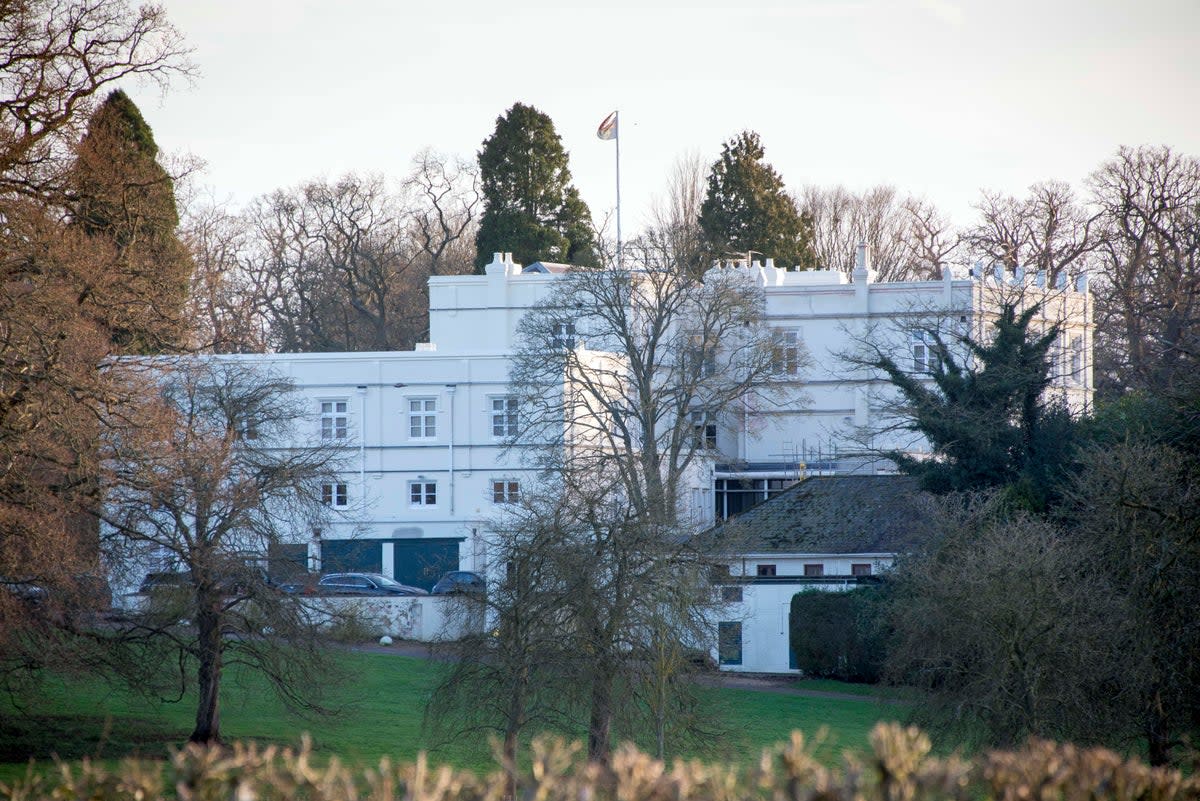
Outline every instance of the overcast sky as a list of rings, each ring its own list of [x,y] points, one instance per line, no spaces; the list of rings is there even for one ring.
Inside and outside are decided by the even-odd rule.
[[[1019,194],[1034,181],[1057,178],[1077,184],[1122,144],[1163,144],[1200,157],[1200,0],[744,0],[737,2],[621,0],[583,4],[562,0],[486,2],[448,0],[164,0],[169,16],[194,47],[200,75],[191,87],[180,82],[164,97],[148,87],[129,86],[164,151],[197,156],[208,164],[202,182],[237,206],[274,189],[351,171],[374,172],[399,180],[416,152],[425,147],[472,158],[500,115],[517,100],[535,106],[552,117],[570,155],[576,185],[598,218],[615,205],[614,144],[595,138],[596,125],[613,109],[621,110],[622,214],[626,236],[639,228],[677,158],[691,151],[711,163],[725,141],[744,129],[756,130],[789,188],[842,183],[856,191],[882,182],[930,200],[964,224],[981,187]]]

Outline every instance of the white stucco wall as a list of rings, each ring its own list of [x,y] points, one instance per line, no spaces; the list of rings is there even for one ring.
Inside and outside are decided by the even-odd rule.
[[[326,610],[336,615],[349,615],[368,628],[371,638],[389,636],[396,639],[424,642],[434,642],[458,639],[467,630],[479,631],[483,624],[482,610],[473,610],[464,605],[471,603],[457,596],[418,596],[414,597],[376,597],[362,598],[334,597],[305,600],[319,613]]]
[[[807,591],[843,591],[861,586],[851,574],[853,564],[871,564],[871,575],[878,575],[890,569],[895,561],[895,553],[824,554],[818,553],[745,553],[729,559],[730,575],[745,582],[728,586],[741,588],[742,601],[727,603],[713,618],[714,625],[720,622],[740,622],[742,627],[742,659],[740,664],[718,664],[722,671],[766,673],[797,673],[789,665],[789,619],[791,599],[797,593]],[[821,565],[822,578],[803,579],[806,565]],[[759,578],[758,568],[765,565],[774,567],[774,578]],[[719,662],[718,653],[714,650],[713,657]]]
[[[860,431],[880,425],[883,401],[894,393],[888,383],[849,366],[843,356],[861,350],[861,343],[868,341],[893,357],[900,366],[913,366],[912,330],[930,325],[986,339],[1002,301],[1018,299],[1023,304],[1041,303],[1041,313],[1034,319],[1033,330],[1043,330],[1054,322],[1063,323],[1049,395],[1063,399],[1075,412],[1090,408],[1092,393],[1092,305],[1085,281],[1056,288],[1040,286],[1037,275],[985,275],[956,277],[948,271],[942,280],[877,283],[865,263],[852,277],[837,271],[791,272],[758,263],[722,267],[747,272],[765,292],[767,321],[774,327],[799,333],[811,361],[777,399],[766,398],[746,410],[726,410],[718,443],[726,460],[761,464],[827,461],[832,455],[862,449],[855,440]],[[898,434],[886,440],[878,438],[870,444],[878,448],[925,449],[920,439]],[[1081,357],[1072,360],[1071,346],[1078,342]]]
[[[523,314],[553,287],[554,274],[524,273],[508,256],[488,266],[486,275],[430,278],[430,342],[410,352],[242,355],[219,358],[263,365],[293,380],[302,402],[311,410],[311,424],[301,435],[319,436],[321,402],[345,401],[348,427],[341,480],[347,485],[349,501],[320,532],[321,540],[459,539],[459,568],[486,572],[487,525],[501,509],[493,500],[493,481],[528,483],[534,478],[516,451],[503,452],[503,440],[492,433],[492,400],[507,394],[508,372],[516,328]],[[876,394],[887,387],[847,368],[837,355],[871,329],[901,354],[911,347],[904,325],[939,314],[976,332],[984,332],[999,296],[1014,289],[1009,279],[952,277],[930,282],[873,283],[865,268],[850,278],[834,270],[793,273],[758,264],[740,267],[763,288],[770,324],[797,330],[813,360],[812,367],[797,374],[793,389],[802,389],[809,400],[759,404],[723,413],[717,452],[698,460],[686,480],[685,496],[692,502],[691,518],[700,525],[712,520],[714,465],[720,462],[740,465],[727,475],[789,476],[818,449],[823,453],[846,446],[841,436],[877,421]],[[1076,373],[1060,376],[1054,388],[1079,409],[1091,401],[1091,310],[1087,293],[1071,286],[1047,291],[1022,278],[1021,290],[1048,303],[1046,321],[1064,316],[1068,321],[1064,342],[1079,337],[1086,356]],[[409,424],[409,403],[423,398],[432,401],[437,434],[413,438]],[[754,641],[764,644],[773,621],[773,601],[764,597],[753,613],[769,622],[752,632]],[[436,483],[436,504],[411,504],[410,482]],[[306,544],[313,558],[321,548],[310,527],[297,520],[293,542]],[[393,571],[384,551],[382,573]],[[831,563],[825,574],[842,570]]]

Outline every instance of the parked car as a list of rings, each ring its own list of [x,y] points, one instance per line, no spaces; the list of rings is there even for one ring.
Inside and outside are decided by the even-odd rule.
[[[336,573],[322,576],[313,588],[317,594],[326,595],[377,596],[422,596],[430,594],[421,588],[403,584],[380,574],[366,573]]]
[[[431,592],[435,595],[454,594],[483,594],[486,589],[485,579],[477,573],[466,571],[451,571],[444,574],[433,587]]]
[[[146,593],[166,589],[174,589],[192,586],[192,576],[190,571],[177,571],[175,572],[154,572],[148,573],[141,583],[138,593]]]
[[[0,587],[20,601],[33,605],[39,605],[46,601],[49,594],[47,588],[32,581],[7,578],[0,578]]]
[[[222,593],[229,596],[239,596],[252,594],[261,587],[282,589],[278,583],[274,581],[263,571],[257,568],[243,568],[217,578],[217,586]],[[193,587],[193,577],[191,571],[165,571],[148,573],[141,583],[138,592],[142,594],[166,590],[174,590]]]

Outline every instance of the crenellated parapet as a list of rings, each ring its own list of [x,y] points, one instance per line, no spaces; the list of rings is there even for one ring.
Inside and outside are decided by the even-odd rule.
[[[709,271],[734,271],[754,280],[760,287],[799,287],[861,285],[878,284],[876,271],[872,268],[870,247],[864,243],[858,243],[853,271],[848,276],[844,271],[830,269],[792,270],[776,266],[773,259],[736,259],[715,261]],[[1072,281],[1063,273],[1058,274],[1053,281],[1048,281],[1045,271],[1032,271],[1021,265],[1010,271],[1002,263],[995,263],[987,267],[980,261],[969,268],[949,265],[942,266],[941,282],[969,281],[992,286],[1012,286],[1064,291],[1071,293],[1088,293],[1090,279],[1085,272]],[[940,280],[889,282],[905,284],[936,284]]]

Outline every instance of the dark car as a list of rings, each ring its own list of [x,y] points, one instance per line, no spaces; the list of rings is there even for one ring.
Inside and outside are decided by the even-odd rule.
[[[0,587],[20,601],[33,605],[39,605],[47,600],[49,593],[45,586],[30,580],[21,580],[5,578],[0,578]]]
[[[177,572],[154,572],[148,573],[141,583],[138,592],[143,593],[166,589],[175,589],[192,586],[192,574],[188,571],[179,571]]]
[[[456,594],[483,594],[486,588],[485,581],[483,577],[476,573],[468,571],[451,571],[444,574],[434,586],[431,591],[433,595]]]
[[[422,588],[402,584],[381,574],[365,573],[336,573],[322,576],[315,586],[316,594],[329,595],[382,596],[422,596],[430,594]]]
[[[266,572],[258,568],[251,567],[238,569],[217,577],[216,584],[221,593],[232,596],[255,595],[260,588],[275,589],[283,589],[280,585],[269,577]],[[189,571],[164,571],[148,573],[141,583],[138,592],[143,594],[166,590],[176,590],[193,587],[193,574]]]

